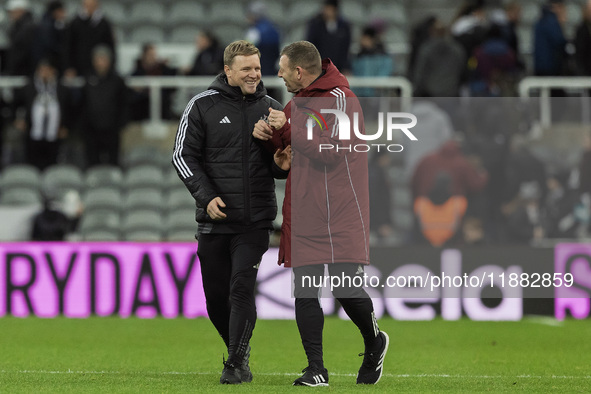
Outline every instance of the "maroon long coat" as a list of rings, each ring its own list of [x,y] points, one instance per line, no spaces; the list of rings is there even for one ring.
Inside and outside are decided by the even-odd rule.
[[[286,194],[282,210],[283,220],[278,264],[295,267],[315,264],[338,263],[350,263],[369,264],[369,202],[367,153],[348,152],[348,147],[366,142],[358,139],[351,129],[351,139],[340,140],[334,114],[323,114],[323,127],[313,127],[313,139],[308,141],[306,123],[312,108],[318,116],[321,107],[346,111],[353,126],[354,112],[358,112],[360,133],[364,133],[363,116],[357,98],[349,88],[348,82],[329,59],[324,59],[323,64],[323,75],[306,88],[301,90],[284,109],[288,121],[283,128],[275,132],[272,139],[264,144],[271,152],[291,144],[294,151],[292,166],[286,185]],[[319,150],[320,143],[341,147],[337,153],[335,149]]]

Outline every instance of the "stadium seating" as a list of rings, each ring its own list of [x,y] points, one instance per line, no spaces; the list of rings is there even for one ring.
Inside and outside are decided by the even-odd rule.
[[[164,207],[170,211],[168,212],[173,212],[179,209],[192,209],[194,212],[195,206],[195,202],[193,198],[189,193],[185,187],[181,185],[181,186],[171,190],[168,194],[164,202]]]
[[[45,195],[57,198],[61,198],[68,190],[74,190],[80,193],[84,188],[85,183],[82,172],[79,168],[73,165],[65,164],[56,164],[45,169],[42,175],[41,186],[42,184],[42,190]]]
[[[194,24],[183,24],[185,25],[176,26],[172,27],[169,34],[169,41],[177,43],[185,43],[190,44],[194,43],[200,29],[198,25]]]
[[[123,219],[121,227],[123,240],[131,241],[160,241],[163,237],[163,217],[159,212],[145,209],[140,209],[138,210],[129,211]]]
[[[194,209],[176,209],[169,214],[165,223],[165,229],[166,239],[170,241],[191,241],[195,239],[195,234],[197,231],[197,224],[194,218]]]
[[[292,26],[297,26],[308,21],[311,18],[320,12],[320,5],[318,1],[312,0],[303,0],[299,2],[287,3],[287,15],[289,15],[289,20],[288,24]]]
[[[160,188],[164,181],[163,173],[159,166],[149,165],[140,165],[129,168],[125,175],[125,187],[129,190],[143,187]]]
[[[162,166],[165,162],[167,166],[170,165],[170,154],[162,152],[161,150],[155,147],[146,145],[139,145],[133,147],[126,152],[122,158],[122,165],[128,168],[144,165]]]
[[[0,179],[0,185],[3,191],[14,187],[25,188],[29,188],[35,190],[39,190],[39,187],[41,179],[41,173],[36,167],[26,164],[15,164],[5,169]]]
[[[369,7],[369,11],[367,20],[371,20],[373,18],[380,18],[388,22],[389,26],[393,24],[399,27],[406,28],[406,24],[408,23],[408,18],[407,9],[404,3],[399,1],[373,1]],[[364,24],[363,20],[358,22]]]
[[[104,211],[96,211],[87,213],[83,216],[80,222],[80,226],[79,230],[84,234],[93,231],[106,231],[113,232],[118,231],[121,222],[120,217],[118,213],[112,211],[108,212]]]
[[[362,25],[368,23],[368,16],[366,4],[365,2],[360,2],[356,0],[346,0],[341,2],[341,13],[346,16],[349,21],[355,24],[360,24]]]
[[[120,167],[112,165],[98,165],[90,168],[86,171],[85,186],[88,189],[92,189],[104,186],[108,186],[117,188],[121,186],[123,179],[123,173]]]
[[[137,209],[147,209],[157,211],[164,209],[164,201],[162,193],[160,189],[150,188],[139,188],[137,189],[130,189],[127,194],[124,205],[126,210]]]
[[[27,187],[13,187],[8,189],[3,190],[0,196],[0,204],[13,206],[18,205],[37,205],[41,206],[43,204],[43,200],[41,194],[37,191]]]
[[[204,4],[202,3],[190,0],[183,0],[172,3],[170,7],[170,12],[168,18],[168,23],[172,26],[185,23],[193,23],[197,24],[207,21],[207,15]]]
[[[164,5],[161,1],[149,0],[144,0],[140,1],[136,1],[131,5],[131,9],[129,15],[129,22],[136,25],[147,22],[157,24],[161,24],[164,20]]]
[[[144,24],[139,25],[135,26],[130,29],[128,35],[130,41],[138,43],[144,43],[148,42],[155,43],[164,43],[166,40],[166,33],[163,27],[159,24]]]
[[[114,242],[120,240],[120,236],[119,231],[101,230],[90,230],[82,233],[82,238],[84,241],[107,242]]]
[[[129,18],[129,13],[127,8],[125,4],[120,1],[116,0],[111,0],[107,1],[103,1],[101,4],[104,12],[110,22],[117,25],[124,25],[128,22]]]
[[[93,189],[86,192],[83,202],[86,214],[95,210],[100,210],[102,211],[107,210],[118,211],[122,209],[124,200],[119,189],[111,187],[100,187],[102,188]]]
[[[235,25],[240,25],[244,26],[246,22],[246,15],[244,7],[242,5],[235,2],[227,1],[217,1],[210,4],[210,11],[209,22],[213,25],[223,24],[228,22]],[[221,32],[219,28],[217,32]]]

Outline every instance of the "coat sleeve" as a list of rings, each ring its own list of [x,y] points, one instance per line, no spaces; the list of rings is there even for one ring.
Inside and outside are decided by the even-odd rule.
[[[185,185],[200,207],[205,208],[213,198],[217,197],[217,193],[204,168],[203,161],[203,152],[205,140],[205,132],[197,102],[190,102],[187,107],[180,121],[175,140],[175,147],[173,155],[172,163],[176,170],[178,175]]]
[[[275,130],[271,139],[267,141],[263,141],[259,140],[259,143],[263,146],[265,150],[273,154],[279,149],[283,150],[289,145],[291,144],[290,129],[290,124],[288,121],[281,129]],[[283,110],[289,122],[290,117],[291,101],[283,109]],[[275,109],[281,110],[280,104],[274,100],[272,100],[271,106]],[[277,104],[279,107],[275,108]]]

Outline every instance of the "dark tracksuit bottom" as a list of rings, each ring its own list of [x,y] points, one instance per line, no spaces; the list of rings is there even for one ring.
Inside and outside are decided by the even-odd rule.
[[[310,366],[323,368],[323,353],[322,340],[324,321],[324,316],[320,302],[320,287],[313,285],[321,283],[324,273],[324,265],[320,264],[293,268],[294,278],[295,307],[296,319],[302,342]],[[380,345],[375,342],[379,331],[375,316],[371,299],[362,287],[335,287],[332,294],[340,303],[349,317],[359,329],[363,337],[366,349],[372,349]],[[352,279],[357,276],[363,277],[363,266],[358,264],[337,263],[333,264],[327,264],[329,275],[341,278],[343,275]],[[311,281],[302,282],[303,277],[316,278]]]
[[[236,365],[240,363],[247,349],[256,322],[256,309],[254,292],[259,264],[269,245],[269,231],[265,229],[235,234],[199,234],[197,255],[200,261],[202,279],[208,314],[211,321],[224,341],[228,349],[228,362]]]

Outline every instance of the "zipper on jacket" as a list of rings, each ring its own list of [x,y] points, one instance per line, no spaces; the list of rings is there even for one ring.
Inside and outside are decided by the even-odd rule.
[[[250,146],[250,132],[247,128],[248,123],[247,114],[247,107],[246,96],[243,96],[242,103],[242,128],[241,132],[243,133],[242,140],[242,151],[243,159],[242,158],[243,167],[244,200],[244,221],[245,225],[251,224],[250,189],[249,175],[250,167],[249,169]]]

